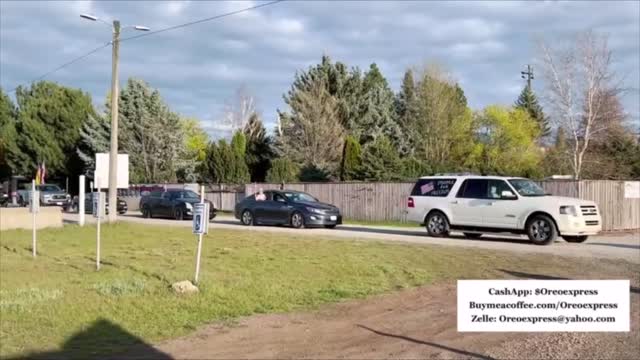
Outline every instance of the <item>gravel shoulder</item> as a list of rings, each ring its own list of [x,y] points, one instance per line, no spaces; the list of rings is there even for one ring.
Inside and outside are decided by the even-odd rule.
[[[634,263],[640,263],[640,232],[635,232],[612,234],[607,234],[591,237],[587,242],[580,244],[570,244],[561,239],[549,246],[542,246],[532,245],[525,237],[517,236],[488,235],[476,240],[469,240],[458,234],[454,233],[451,238],[436,238],[428,237],[424,229],[420,227],[412,228],[386,227],[357,225],[343,225],[335,229],[293,229],[285,227],[277,227],[259,226],[245,227],[232,217],[228,216],[221,216],[210,223],[210,230],[217,228],[246,231],[293,233],[297,235],[326,236],[327,240],[336,239],[344,239],[364,241],[374,240],[379,241],[404,242],[429,245],[458,246],[524,253],[537,253],[571,257],[620,259]],[[130,213],[123,216],[119,216],[119,220],[158,225],[191,227],[191,221],[178,221],[167,219],[144,219],[137,213]],[[64,214],[65,221],[73,223],[77,222],[78,214]],[[86,218],[89,223],[95,220],[88,214]]]

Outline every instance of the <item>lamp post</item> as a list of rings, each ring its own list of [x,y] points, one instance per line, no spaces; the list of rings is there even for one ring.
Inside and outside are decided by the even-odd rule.
[[[111,119],[110,142],[109,168],[108,189],[108,202],[113,208],[108,215],[108,222],[114,222],[117,220],[117,211],[115,211],[117,202],[117,167],[118,145],[118,101],[119,97],[118,80],[119,46],[121,26],[119,20],[113,20],[112,25],[105,21],[95,16],[88,14],[81,14],[80,17],[93,21],[99,21],[107,25],[112,26],[113,37],[112,44],[112,71],[111,94]],[[148,27],[136,25],[124,27],[134,29],[140,31],[150,31]]]

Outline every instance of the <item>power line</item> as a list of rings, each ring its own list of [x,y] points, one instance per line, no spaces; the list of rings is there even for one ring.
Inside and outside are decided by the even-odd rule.
[[[186,27],[193,25],[226,17],[275,4],[286,0],[277,0],[266,3],[257,5],[251,7],[245,8],[222,14],[217,15],[207,18],[178,25],[154,31],[144,33],[140,35],[133,36],[126,38],[120,39],[120,42],[136,39],[142,37],[160,33]],[[61,65],[54,69],[32,80],[28,83],[32,83],[40,80],[62,69],[88,57],[102,49],[112,44],[112,41],[105,44],[90,51],[89,52]],[[19,85],[10,92],[14,92],[21,86]]]
[[[89,56],[110,45],[111,45],[111,42],[108,42],[96,48],[83,55],[80,56],[68,62],[63,64],[52,70],[32,80],[28,83],[32,83],[41,80],[46,77],[58,71],[79,61]],[[20,86],[15,87],[11,92],[15,92],[22,85],[18,85]]]
[[[193,25],[226,17],[249,11],[279,3],[286,0],[277,0],[257,5],[251,7],[245,8],[222,14],[217,15],[207,18],[178,25],[154,31],[142,33],[142,34],[121,39],[120,42],[122,42],[156,34],[177,29],[187,27]]]

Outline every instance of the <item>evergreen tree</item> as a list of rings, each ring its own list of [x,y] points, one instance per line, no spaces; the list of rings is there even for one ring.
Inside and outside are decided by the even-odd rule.
[[[398,123],[401,127],[405,135],[409,135],[413,128],[412,124],[416,119],[418,112],[416,100],[416,95],[417,91],[412,69],[408,69],[405,73],[400,91],[396,98],[396,112]]]
[[[237,131],[234,135],[232,139],[231,145],[231,149],[233,152],[233,161],[234,163],[233,168],[235,169],[233,177],[230,180],[231,183],[236,184],[244,184],[250,181],[250,175],[248,167],[245,159],[246,151],[246,140],[245,136],[242,131]]]
[[[374,141],[365,146],[362,157],[362,173],[365,181],[392,181],[401,179],[402,167],[399,155],[390,140],[385,136],[380,136]]]
[[[272,146],[272,140],[267,134],[262,122],[255,112],[249,119],[247,124],[244,129],[244,133],[247,139],[247,146],[245,158],[250,174],[251,182],[264,182],[267,172],[271,165],[271,161],[275,156]]]
[[[12,174],[15,168],[16,170],[18,164],[16,162],[19,157],[19,150],[17,141],[18,137],[16,130],[16,122],[17,110],[14,104],[6,93],[0,89],[0,178],[3,178]]]
[[[412,156],[405,158],[401,160],[402,170],[402,176],[403,180],[414,180],[422,176],[427,176],[433,173],[432,169],[424,162],[419,160]]]
[[[95,154],[109,152],[110,146],[110,120],[106,119],[104,115],[94,113],[89,116],[87,120],[83,125],[80,131],[80,137],[77,149],[76,150],[81,161],[83,162],[84,174],[90,176],[95,168]]]
[[[298,171],[295,165],[289,160],[285,158],[277,158],[272,161],[271,167],[268,171],[266,177],[266,181],[270,183],[289,183],[297,181],[297,175]]]
[[[360,180],[362,160],[361,147],[357,139],[350,135],[345,138],[345,141],[343,154],[340,178],[343,181]]]
[[[531,88],[527,84],[524,88],[517,100],[515,104],[516,107],[527,111],[532,119],[533,119],[537,122],[540,132],[540,136],[543,137],[550,135],[551,131],[548,118],[544,113],[542,107],[539,103],[537,97]]]

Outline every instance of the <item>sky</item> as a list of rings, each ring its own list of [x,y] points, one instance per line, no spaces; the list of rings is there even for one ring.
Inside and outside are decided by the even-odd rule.
[[[296,72],[318,63],[324,54],[347,65],[366,69],[375,61],[396,92],[407,68],[434,62],[444,65],[461,85],[473,110],[492,104],[512,105],[525,84],[520,73],[529,63],[534,66],[533,88],[542,95],[545,86],[537,57],[536,40],[557,41],[587,29],[607,34],[614,57],[614,69],[631,90],[623,100],[632,128],[640,128],[640,1],[523,1],[368,1],[285,1],[224,18],[122,42],[120,49],[120,84],[124,85],[128,77],[141,78],[158,90],[172,109],[185,116],[198,118],[212,137],[227,136],[228,127],[221,121],[225,103],[243,86],[254,96],[267,127],[272,129],[277,119],[277,109],[287,109],[281,96],[289,90]],[[82,13],[92,14],[108,22],[118,18],[123,25],[141,25],[157,30],[265,3],[258,1],[22,1],[0,0],[0,86],[5,92],[25,84],[111,40],[110,25],[81,18]],[[96,105],[103,106],[111,83],[111,47],[105,48],[46,77],[63,85],[80,88],[91,94]],[[143,34],[127,28],[121,38]]]

